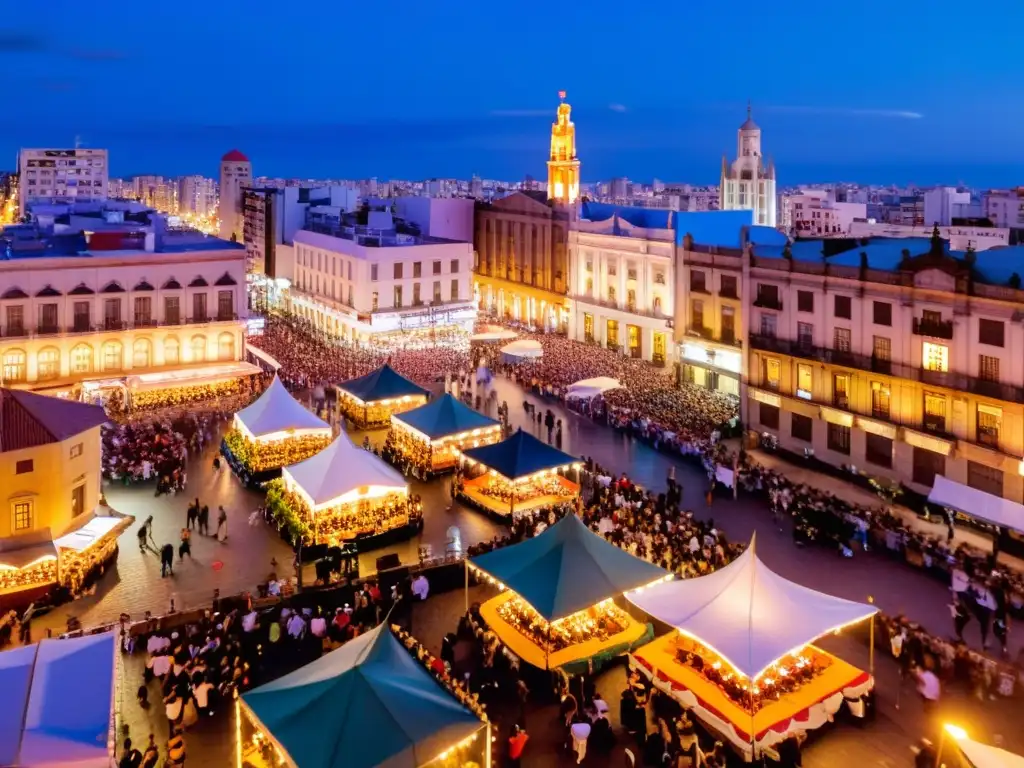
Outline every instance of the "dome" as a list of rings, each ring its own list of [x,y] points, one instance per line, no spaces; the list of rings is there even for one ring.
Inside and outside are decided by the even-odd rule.
[[[247,156],[237,149],[232,149],[224,155],[221,160],[223,162],[249,162]]]
[[[746,121],[740,126],[740,130],[745,131],[760,130],[758,125],[755,123],[751,117],[748,117]]]

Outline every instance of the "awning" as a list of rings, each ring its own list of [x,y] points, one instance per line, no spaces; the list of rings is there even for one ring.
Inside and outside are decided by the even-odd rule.
[[[543,355],[543,350],[542,345],[538,341],[530,339],[520,339],[504,346],[499,351],[508,358],[524,360],[533,360],[540,359]]]
[[[364,403],[376,402],[411,396],[424,396],[429,394],[427,390],[402,376],[392,369],[390,365],[385,365],[365,375],[341,383],[336,385],[338,389],[351,395]]]
[[[84,525],[60,537],[53,542],[59,549],[67,549],[79,552],[86,550],[109,533],[118,529],[122,529],[131,523],[133,518],[129,517],[95,516]]]
[[[262,373],[259,367],[247,362],[236,362],[234,363],[213,365],[134,375],[127,378],[126,383],[134,391],[143,391],[210,384]]]
[[[235,423],[241,427],[243,432],[253,439],[281,437],[289,434],[302,433],[321,434],[329,438],[333,433],[330,426],[308,410],[287,391],[276,375],[271,384],[256,401],[235,414]]]
[[[590,399],[607,391],[613,390],[621,387],[621,383],[616,379],[609,377],[598,377],[579,381],[569,386],[566,393],[567,397],[572,398]]]
[[[28,566],[44,560],[57,558],[57,551],[48,528],[32,533],[0,540],[0,569],[22,569]]]
[[[532,475],[539,472],[577,463],[576,458],[539,440],[520,429],[509,438],[496,444],[463,450],[463,455],[510,480],[514,480]]]
[[[490,430],[498,426],[498,422],[469,407],[449,394],[445,394],[420,407],[400,414],[393,415],[392,419],[417,431],[429,439],[434,440],[475,430]]]
[[[943,476],[936,476],[933,487],[928,497],[929,502],[953,509],[964,514],[995,525],[1008,528],[1024,534],[1024,505],[996,496],[951,480]]]

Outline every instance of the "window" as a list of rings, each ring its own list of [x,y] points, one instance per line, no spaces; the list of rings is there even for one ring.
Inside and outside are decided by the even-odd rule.
[[[924,428],[929,431],[942,433],[946,431],[946,399],[944,395],[926,392],[924,395]]]
[[[798,322],[797,331],[797,340],[798,344],[801,348],[808,349],[813,346],[813,325],[809,323]]]
[[[736,277],[732,275],[722,275],[720,279],[721,284],[720,293],[721,297],[734,298],[738,298],[737,283]],[[661,282],[664,282],[663,278]]]
[[[459,271],[459,259],[452,259],[450,263],[451,274],[457,274]]]
[[[134,297],[133,316],[135,324],[145,326],[150,324],[152,319],[152,301],[150,297]]]
[[[433,275],[442,275],[442,262],[438,260],[432,262],[432,269]]]
[[[940,372],[948,372],[948,346],[930,342],[923,342],[923,348],[922,359],[925,370]]]
[[[234,319],[234,293],[230,290],[222,290],[218,292],[218,320],[225,321]]]
[[[1000,347],[1003,347],[1005,342],[1005,322],[985,319],[979,319],[979,342],[983,344]]]
[[[704,309],[703,302],[699,300],[693,300],[691,303],[691,328],[701,334],[704,330]]]
[[[191,354],[193,362],[204,362],[206,359],[206,338],[200,334],[192,338],[190,344]]]
[[[207,318],[207,294],[205,292],[192,294],[192,317],[194,322],[205,322]]]
[[[759,410],[759,420],[762,425],[770,429],[778,429],[780,421],[780,407],[761,402]]]
[[[999,498],[1003,497],[1004,472],[1000,469],[991,467],[987,465],[969,460],[967,468],[967,485],[978,490],[988,493]]]
[[[378,280],[378,264],[371,264],[370,269],[370,279],[374,282]]]
[[[73,307],[73,330],[76,332],[86,332],[90,330],[91,326],[91,304],[87,301],[75,301]]]
[[[170,337],[165,340],[163,345],[164,355],[164,365],[177,365],[180,361],[180,345],[176,338]]]
[[[850,453],[851,428],[844,425],[836,424],[829,422],[827,430],[827,445],[828,449],[842,454],[849,455]]]
[[[348,261],[347,264],[347,279],[352,282],[352,261]]]
[[[762,386],[776,391],[780,389],[781,368],[781,364],[778,359],[770,358],[763,358],[762,377]]]
[[[665,285],[665,276],[664,272],[660,271],[655,271],[653,275],[653,283],[660,285]],[[555,273],[560,276],[561,272]],[[589,266],[588,269],[589,272]]]
[[[441,304],[442,302],[441,281],[433,281],[432,292],[432,303],[437,304]]]
[[[852,317],[852,302],[849,296],[836,295],[834,298],[834,314],[836,318],[851,319]]]
[[[164,297],[164,320],[165,324],[174,325],[180,324],[180,297]]]
[[[813,399],[813,366],[809,364],[801,363],[797,365],[797,389],[796,393],[798,397],[809,400]]]
[[[5,382],[21,382],[27,380],[27,359],[26,354],[23,350],[17,349],[7,351],[3,354],[2,363],[2,377]]]
[[[893,441],[883,436],[870,433],[865,433],[865,457],[866,461],[872,464],[887,468],[892,468],[893,452]]]
[[[371,311],[377,311],[379,302],[378,292],[374,291],[371,295]]]
[[[761,314],[760,319],[760,331],[761,335],[770,338],[776,338],[777,322],[777,318],[775,315],[767,314]]]
[[[1002,412],[1001,408],[979,404],[977,408],[977,442],[998,449]]]
[[[849,374],[833,374],[833,405],[839,408],[845,409],[849,409],[850,378]]]
[[[118,342],[106,342],[102,349],[102,369],[105,371],[119,371],[123,366],[123,346]]]
[[[584,313],[584,339],[586,343],[594,343],[594,315],[589,313]]]
[[[706,280],[706,275],[705,271],[690,269],[690,286],[692,292],[707,293]]]
[[[723,306],[721,310],[721,341],[729,344],[734,343],[736,339],[735,332],[735,311],[733,307]]]
[[[792,437],[809,443],[813,441],[813,421],[810,417],[795,413],[791,413],[791,433]]]
[[[892,303],[875,301],[873,303],[873,321],[875,325],[892,326]]]
[[[151,364],[151,344],[149,340],[145,339],[136,339],[133,344],[133,368],[148,368]]]
[[[393,279],[403,279],[403,263],[397,261],[393,266]]]
[[[226,332],[218,335],[218,359],[223,361],[235,359],[235,339],[234,334]]]
[[[616,300],[616,291],[614,286],[608,286],[608,300],[614,304]]]
[[[872,357],[878,361],[891,361],[891,340],[887,337],[873,336]]]
[[[78,443],[71,446],[69,455],[70,459],[76,458],[82,455],[84,447],[84,443]]]
[[[6,307],[6,329],[7,335],[24,335],[24,309],[20,304]]]
[[[779,290],[778,286],[769,284],[760,284],[759,282],[757,292],[757,299],[754,305],[781,310],[781,302],[779,299]]]
[[[797,293],[798,312],[812,313],[814,310],[814,294],[810,291],[799,290]]]
[[[450,287],[451,291],[450,297],[450,301],[457,301],[459,298],[459,279],[452,279]]]
[[[413,262],[413,278],[420,278],[422,271],[422,262]]]
[[[851,352],[851,333],[850,329],[838,327],[834,329],[834,341],[833,348],[836,352],[847,353]]]
[[[108,330],[113,329],[119,329],[121,325],[121,300],[118,298],[104,300],[104,322],[105,326]]]
[[[347,306],[352,307],[355,305],[353,304],[354,298],[354,291],[353,287],[350,283],[347,288],[347,300],[346,302]]]
[[[985,381],[996,382],[1000,381],[1000,358],[986,355],[979,355],[979,378]]]
[[[20,502],[15,502],[13,506],[13,526],[15,531],[24,531],[32,529],[32,502],[28,501],[22,501]]]
[[[922,315],[922,324],[926,325],[935,326],[942,323],[942,316],[941,312],[932,310],[923,310]]]
[[[34,471],[34,459],[24,459],[16,462],[15,473],[17,475],[30,473]]]
[[[402,286],[395,286],[393,293],[393,308],[401,308],[403,305],[403,301]]]
[[[44,333],[49,332],[56,332],[58,324],[58,305],[55,303],[46,303],[39,306],[39,331]]]
[[[40,380],[50,380],[60,377],[60,351],[54,347],[48,347],[41,350],[37,355],[37,378]]]
[[[890,388],[882,382],[874,381],[871,384],[872,408],[872,417],[887,420],[890,418]]]
[[[72,349],[70,357],[70,369],[73,374],[83,374],[92,373],[94,361],[94,356],[92,347],[86,344],[79,344]]]
[[[413,298],[412,300],[413,306],[419,306],[422,304],[421,297],[421,284],[416,282],[413,286]]]

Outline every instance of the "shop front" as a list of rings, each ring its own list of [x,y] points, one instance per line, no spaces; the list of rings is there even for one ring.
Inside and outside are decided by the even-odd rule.
[[[699,340],[688,339],[680,344],[681,380],[687,383],[737,397],[740,395],[740,379],[742,375],[742,354],[737,348],[727,348]]]

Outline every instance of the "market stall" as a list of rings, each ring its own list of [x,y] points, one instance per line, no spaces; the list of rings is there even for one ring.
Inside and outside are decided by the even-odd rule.
[[[816,729],[829,722],[845,701],[854,714],[864,715],[864,699],[874,686],[873,676],[812,645],[816,639],[872,617],[876,611],[874,607],[820,593],[787,580],[769,570],[756,556],[754,541],[743,554],[727,566],[702,577],[663,584],[625,595],[634,605],[677,630],[631,653],[630,665],[679,702],[749,762],[797,732]]]
[[[543,349],[540,342],[532,339],[519,339],[508,344],[500,348],[501,357],[503,362],[510,363],[535,362],[543,357]]]
[[[370,373],[336,385],[338,397],[338,406],[342,414],[361,428],[389,426],[391,415],[408,411],[426,404],[429,394],[427,390],[398,374],[386,364]]]
[[[457,464],[460,450],[492,444],[501,438],[501,427],[499,423],[464,404],[448,393],[414,410],[392,416],[391,427],[384,451],[396,461],[408,462],[419,471],[429,474],[451,469]]]
[[[570,672],[591,667],[595,672],[610,659],[648,641],[654,634],[651,626],[635,620],[626,609],[615,602],[624,592],[671,579],[672,575],[655,565],[630,554],[590,530],[575,514],[569,514],[534,538],[467,560],[467,568],[498,587],[503,592],[482,605],[479,613],[488,626],[514,655],[540,669],[564,668]]]
[[[570,385],[567,389],[566,394],[566,399],[591,399],[608,391],[621,388],[621,383],[616,379],[609,377],[598,377],[594,378],[582,380]]]
[[[237,766],[248,768],[291,766],[298,768],[417,768],[427,765],[438,768],[491,768],[491,729],[482,709],[460,683],[424,666],[433,661],[415,641],[401,641],[387,625],[381,625],[288,675],[250,691],[236,701],[237,735]]]
[[[347,433],[341,432],[326,449],[303,461],[284,468],[281,477],[268,485],[268,507],[280,525],[287,527],[294,542],[300,538],[307,544],[339,546],[345,541],[370,539],[379,545],[412,535],[422,527],[422,516],[411,507],[407,483],[400,474],[373,453],[353,444]]]
[[[109,632],[69,639],[52,639],[0,653],[0,689],[4,694],[0,701],[0,765],[40,768],[109,768],[114,762],[118,694],[115,632]]]
[[[572,469],[578,471],[582,465],[572,456],[545,443],[520,429],[506,440],[491,445],[466,449],[460,453],[467,470],[467,478],[461,484],[459,495],[474,506],[499,518],[506,519],[554,504],[572,502],[579,496],[579,485],[562,474]]]
[[[134,412],[174,406],[180,406],[207,401],[219,397],[231,397],[250,391],[256,378],[263,374],[258,366],[242,361],[196,366],[166,371],[158,371],[127,376],[125,383],[128,395],[128,410]]]
[[[54,541],[58,554],[58,574],[60,584],[68,588],[72,595],[77,594],[88,576],[111,561],[116,556],[118,536],[132,524],[134,517],[119,514],[107,507],[101,507],[92,513],[76,519],[72,527]]]
[[[58,577],[58,554],[48,528],[31,533],[0,539],[0,608],[23,607],[46,594],[56,584]]]
[[[235,470],[250,482],[259,482],[277,475],[282,467],[299,462],[325,448],[332,439],[332,428],[294,399],[275,375],[270,385],[255,402],[235,414],[232,427],[222,443],[222,451]]]
[[[476,333],[470,336],[470,342],[492,343],[502,341],[507,341],[517,338],[517,332],[495,325],[485,325]]]

